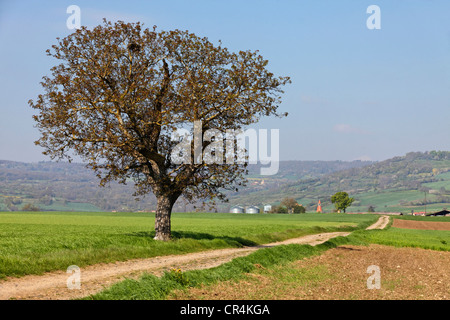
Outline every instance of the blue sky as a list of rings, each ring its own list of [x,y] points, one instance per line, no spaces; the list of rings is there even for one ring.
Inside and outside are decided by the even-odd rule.
[[[231,50],[259,50],[260,54],[270,62],[268,68],[277,75],[290,76],[293,82],[285,88],[284,101],[279,110],[289,112],[289,116],[283,119],[265,118],[255,128],[280,129],[280,160],[348,160],[361,159],[382,160],[412,151],[450,150],[450,0],[349,1],[277,1],[273,0],[221,1],[75,1],[0,1],[0,159],[30,162],[48,160],[33,142],[40,136],[32,119],[33,111],[26,101],[36,98],[41,91],[39,81],[56,62],[47,56],[44,51],[56,43],[56,37],[64,37],[73,31],[66,28],[67,6],[74,4],[81,8],[81,24],[90,27],[100,24],[104,17],[110,20],[140,21],[150,28],[155,25],[162,30],[177,29],[188,30],[215,42],[219,40]],[[366,22],[370,15],[365,11],[369,5],[379,5],[381,12],[381,30],[368,30]]]

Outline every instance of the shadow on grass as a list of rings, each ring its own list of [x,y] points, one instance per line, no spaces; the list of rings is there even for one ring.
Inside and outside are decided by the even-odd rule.
[[[259,244],[250,240],[239,237],[221,236],[215,236],[210,234],[204,233],[184,231],[172,231],[172,239],[175,240],[187,239],[200,240],[222,240],[231,245],[236,246],[256,246]],[[141,232],[136,232],[125,234],[128,236],[152,238],[156,235],[154,231],[139,231]]]
[[[335,248],[338,250],[351,251],[362,251],[362,249],[349,247],[343,246],[339,246]]]

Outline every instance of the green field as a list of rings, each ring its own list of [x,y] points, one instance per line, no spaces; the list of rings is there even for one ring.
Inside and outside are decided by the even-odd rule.
[[[300,245],[280,246],[258,250],[248,256],[234,259],[230,262],[212,269],[196,270],[186,272],[168,271],[162,277],[146,274],[139,280],[127,280],[116,284],[109,289],[86,299],[165,299],[175,290],[206,285],[220,281],[240,278],[260,265],[266,268],[271,268],[312,255],[316,255],[339,245],[367,245],[372,243],[402,247],[417,247],[435,250],[450,251],[450,231],[411,230],[389,227],[384,230],[364,230],[367,226],[375,222],[380,215],[360,214],[259,214],[201,213],[174,213],[172,219],[173,241],[161,242],[153,240],[154,213],[72,212],[19,212],[14,213],[0,213],[0,277],[19,276],[30,274],[40,274],[47,271],[64,270],[70,265],[85,266],[97,263],[118,261],[231,247],[262,244],[321,232],[352,231],[351,235],[330,240],[318,246]],[[429,221],[450,221],[449,217],[425,217],[397,216],[393,218]]]
[[[370,243],[399,247],[414,247],[435,250],[446,251],[450,251],[450,231],[434,230],[426,230],[406,229],[390,227],[384,230],[356,231],[349,237]],[[450,222],[450,217],[443,217],[401,216],[396,216],[395,219],[422,221],[445,222]]]
[[[370,243],[400,247],[413,247],[444,251],[450,251],[450,231],[424,230],[403,229],[397,228],[391,228],[388,230],[375,230],[370,232],[366,232],[360,238]],[[353,236],[357,237],[359,233],[355,233]]]
[[[390,190],[385,192],[379,193],[370,192],[366,193],[362,193],[355,196],[359,201],[359,205],[366,206],[373,205],[381,210],[385,206],[390,207],[388,206],[398,205],[400,200],[410,201],[415,200],[419,198],[424,198],[424,193],[414,190],[396,191]]]
[[[369,206],[374,206],[376,212],[395,212],[410,213],[412,209],[416,212],[426,211],[429,213],[439,211],[448,206],[448,203],[428,203],[426,207],[423,205],[408,206],[401,203],[403,202],[420,201],[424,200],[424,193],[417,190],[386,190],[378,193],[372,192],[361,193],[354,195],[355,201],[347,210],[347,212],[367,212]],[[427,202],[436,202],[435,200],[437,196],[433,194],[427,194]],[[331,210],[334,208],[330,206],[326,210]]]
[[[352,231],[358,228],[363,228],[375,221],[378,216],[370,215],[319,214],[283,215],[260,215],[209,213],[173,213],[172,226],[174,240],[166,243],[153,240],[154,232],[154,214],[146,213],[112,213],[102,212],[98,213],[80,212],[17,212],[15,213],[0,213],[0,277],[40,274],[47,271],[64,270],[69,266],[74,264],[80,267],[101,262],[109,262],[171,254],[178,254],[220,248],[262,244],[315,233],[337,231]]]
[[[447,189],[448,190],[450,190],[450,172],[446,172],[436,176],[437,180],[438,179],[443,181],[439,181],[430,183],[422,184],[425,186],[432,189],[438,190],[443,187]]]

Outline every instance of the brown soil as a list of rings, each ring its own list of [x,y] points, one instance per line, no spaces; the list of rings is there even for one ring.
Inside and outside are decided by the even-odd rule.
[[[392,227],[410,229],[434,230],[450,230],[450,222],[446,222],[426,221],[416,221],[410,220],[394,219],[394,221]]]
[[[240,300],[244,299],[287,300],[347,300],[351,299],[364,300],[450,300],[450,273],[448,269],[450,262],[450,252],[444,252],[413,248],[399,248],[377,245],[372,245],[368,247],[350,246],[343,246],[329,250],[320,256],[309,258],[294,262],[288,266],[280,267],[270,270],[261,269],[238,282],[223,282],[212,286],[176,293],[172,298],[181,299]],[[380,271],[381,287],[377,289],[368,289],[367,280],[374,273],[367,273],[367,268],[372,265],[378,266]]]

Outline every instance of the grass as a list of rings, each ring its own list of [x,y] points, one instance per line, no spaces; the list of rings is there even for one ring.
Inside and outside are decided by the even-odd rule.
[[[42,273],[57,270],[64,270],[71,265],[82,267],[87,265],[173,254],[179,254],[214,249],[261,244],[314,233],[338,231],[352,231],[358,228],[363,228],[373,222],[377,217],[372,215],[314,214],[290,215],[265,215],[197,213],[174,213],[172,219],[173,241],[163,243],[153,240],[154,214],[144,213],[43,212],[35,213],[19,212],[17,213],[0,213],[0,278]]]
[[[38,207],[43,211],[70,211],[77,212],[81,211],[86,212],[97,212],[102,211],[100,208],[94,205],[89,203],[75,202],[69,202],[65,204],[61,201],[56,200],[58,201],[54,201],[51,205],[47,206],[41,204],[37,204]]]
[[[362,231],[356,231],[349,236],[349,237],[370,243],[392,246],[399,247],[411,247],[420,248],[443,251],[450,251],[450,231],[426,230],[419,230],[395,228],[392,227],[387,230],[375,230],[360,232]]]
[[[450,231],[442,230],[426,230],[410,229],[396,228],[392,227],[393,218],[388,226],[388,227],[382,230],[358,230],[352,233],[349,237],[351,239],[357,239],[357,241],[399,247],[410,247],[444,251],[450,251]],[[419,221],[444,222],[450,222],[450,217],[437,217],[415,216],[395,216],[396,219]]]

